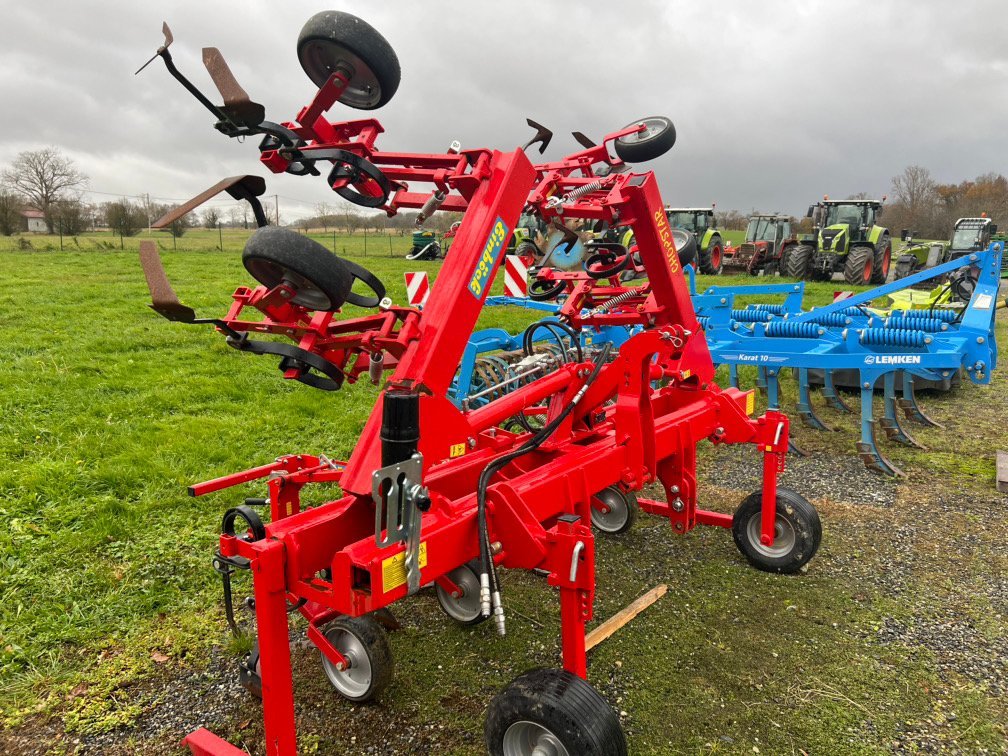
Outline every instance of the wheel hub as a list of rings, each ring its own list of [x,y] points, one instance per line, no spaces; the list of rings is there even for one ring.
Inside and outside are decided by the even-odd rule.
[[[775,517],[774,530],[774,541],[772,546],[768,546],[761,541],[762,530],[762,517],[758,511],[750,519],[747,525],[747,536],[754,549],[763,555],[772,558],[784,556],[794,548],[796,541],[796,535],[793,525],[786,519],[779,514]]]
[[[505,733],[503,740],[503,756],[570,756],[568,750],[554,733],[540,723],[523,720],[511,724]]]

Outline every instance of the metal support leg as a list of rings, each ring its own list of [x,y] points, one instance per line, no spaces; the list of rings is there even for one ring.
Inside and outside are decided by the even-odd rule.
[[[917,403],[913,380],[913,376],[909,373],[904,372],[902,391],[903,397],[898,400],[898,404],[903,410],[907,418],[921,424],[939,428],[943,428],[944,426],[926,415]]]
[[[834,384],[832,372],[828,369],[824,371],[824,381],[822,393],[828,405],[838,411],[852,414],[853,410],[837,392]]]
[[[806,368],[798,368],[798,398],[797,409],[805,424],[815,429],[831,431],[834,429],[826,424],[816,413],[811,402],[808,369]]]
[[[895,388],[896,371],[890,371],[883,376],[884,384],[883,396],[884,400],[884,413],[880,424],[889,439],[903,444],[923,449],[925,447],[919,443],[901,426],[897,412]],[[906,374],[903,380],[907,380]]]
[[[254,577],[256,619],[260,651],[263,712],[267,756],[296,756],[297,751],[288,619],[285,586],[284,544],[279,541],[264,542],[251,564]]]
[[[876,423],[873,417],[874,379],[861,377],[861,440],[857,444],[857,449],[866,467],[871,470],[885,474],[903,477],[903,472],[885,457],[878,446],[876,430]]]
[[[739,388],[738,375],[738,366],[733,363],[728,364],[729,374],[729,382],[730,386],[735,388]]]

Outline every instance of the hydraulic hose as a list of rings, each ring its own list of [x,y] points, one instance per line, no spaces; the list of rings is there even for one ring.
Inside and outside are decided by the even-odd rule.
[[[478,529],[480,534],[481,596],[481,610],[485,616],[490,616],[489,608],[491,596],[498,631],[502,636],[505,632],[503,611],[500,599],[500,590],[496,567],[492,558],[486,515],[486,498],[488,485],[492,477],[510,462],[542,445],[573,411],[606,362],[612,345],[607,342],[600,351],[595,360],[593,369],[584,384],[571,401],[552,421],[548,423],[531,438],[518,448],[495,459],[481,472],[477,487],[477,509]]]

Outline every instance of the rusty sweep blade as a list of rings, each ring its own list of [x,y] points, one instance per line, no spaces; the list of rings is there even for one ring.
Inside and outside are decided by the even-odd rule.
[[[164,54],[172,43],[173,41],[173,36],[167,22],[163,22],[162,30],[164,37],[164,44],[158,48],[154,55],[137,70],[134,75],[138,74],[148,66],[155,59],[159,56]]]
[[[247,199],[252,203],[254,210],[258,203],[253,203],[251,198],[261,196],[265,191],[265,180],[259,176],[251,175],[246,175],[226,178],[163,216],[153,223],[151,229],[164,229],[197,207],[221,192],[226,191],[235,199]]]
[[[154,242],[145,240],[141,242],[139,253],[140,260],[152,299],[150,307],[167,319],[173,321],[191,323],[195,320],[195,312],[189,306],[182,305],[168,279]]]
[[[222,109],[232,121],[240,125],[257,126],[265,119],[265,109],[261,104],[251,101],[248,94],[238,83],[218,48],[208,47],[202,50],[203,62],[215,85],[223,98],[224,104]]]

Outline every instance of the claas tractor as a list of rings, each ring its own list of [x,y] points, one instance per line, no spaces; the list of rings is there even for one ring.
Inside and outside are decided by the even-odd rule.
[[[751,275],[771,275],[783,271],[786,258],[794,248],[798,246],[798,240],[792,229],[789,217],[777,214],[758,214],[750,217],[746,232],[745,241],[737,247],[725,247],[723,264],[725,268],[743,269]]]
[[[831,200],[826,196],[822,202],[809,206],[807,216],[813,220],[813,234],[801,236],[801,243],[786,257],[785,274],[796,279],[830,280],[835,272],[842,273],[847,283],[864,285],[884,283],[888,277],[892,253],[891,235],[887,228],[875,224],[884,201],[859,199]]]
[[[687,230],[696,237],[697,257],[696,264],[699,272],[710,275],[715,275],[721,272],[724,260],[724,246],[721,233],[717,228],[713,207],[707,208],[666,208],[666,213],[671,227]]]

